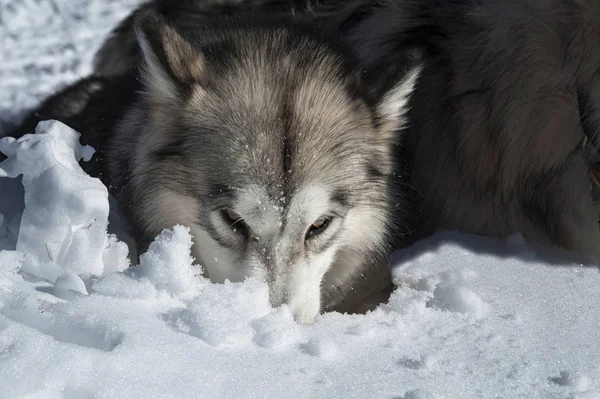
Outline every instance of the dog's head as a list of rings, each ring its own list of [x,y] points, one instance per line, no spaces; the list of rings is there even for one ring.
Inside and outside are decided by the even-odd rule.
[[[404,125],[405,111],[419,68],[411,68],[395,85],[380,93],[371,93],[360,71],[353,66],[350,56],[322,39],[309,28],[292,23],[228,21],[224,26],[199,27],[195,32],[181,33],[156,14],[148,12],[137,20],[137,33],[144,60],[144,83],[147,112],[137,154],[133,161],[137,203],[142,229],[150,235],[179,223],[190,227],[194,236],[194,255],[213,281],[240,280],[252,274],[268,281],[273,306],[288,303],[299,321],[311,322],[321,309],[322,283],[340,287],[371,262],[381,261],[389,249],[391,210],[395,199],[390,198],[389,181],[394,169],[392,153],[398,130]]]

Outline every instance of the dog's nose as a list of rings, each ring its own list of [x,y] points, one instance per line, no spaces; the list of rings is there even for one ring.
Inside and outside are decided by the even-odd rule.
[[[305,309],[297,309],[299,310],[294,310],[293,315],[295,321],[302,324],[312,324],[314,321],[318,313],[318,310],[316,313],[313,311],[308,311]]]
[[[320,299],[318,295],[311,295],[307,292],[302,294],[291,295],[287,302],[291,308],[294,318],[298,323],[308,324],[312,323],[320,312]]]
[[[294,319],[299,323],[306,324],[311,324],[319,313],[320,309],[320,303],[317,298],[316,301],[308,295],[296,295],[294,298],[287,295],[285,290],[272,285],[269,288],[269,298],[271,306],[274,308],[280,307],[284,304],[288,304],[291,308]]]

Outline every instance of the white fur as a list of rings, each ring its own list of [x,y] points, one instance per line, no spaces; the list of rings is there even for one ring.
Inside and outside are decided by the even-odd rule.
[[[340,247],[350,248],[358,252],[362,252],[376,248],[380,245],[379,240],[385,233],[386,215],[374,208],[366,206],[362,206],[353,209],[347,214],[344,223],[344,230],[353,233],[343,235],[340,243]],[[361,271],[349,266],[348,263],[355,259],[342,258],[338,258],[327,276],[327,283],[339,286]]]
[[[296,320],[301,323],[312,323],[320,311],[321,303],[321,286],[325,274],[335,260],[336,246],[332,246],[327,251],[309,259],[306,263],[302,262],[293,268],[289,277],[288,296],[288,303]]]
[[[309,253],[307,257],[292,265],[290,270],[283,276],[287,281],[279,283],[281,287],[287,291],[287,301],[297,321],[303,323],[311,323],[319,313],[321,305],[321,285],[325,274],[334,262],[337,245],[333,245],[326,251],[316,256]],[[321,185],[314,185],[298,191],[291,200],[288,217],[288,229],[306,231],[314,222],[330,209],[330,191]],[[331,234],[340,225],[336,224],[330,227],[331,230],[323,234]],[[286,245],[285,240],[281,244]],[[299,245],[291,242],[291,245]]]
[[[346,216],[344,223],[344,229],[353,233],[345,236],[343,245],[351,247],[366,247],[378,245],[378,238],[383,235],[387,216],[377,209],[369,206],[359,206],[351,210]]]

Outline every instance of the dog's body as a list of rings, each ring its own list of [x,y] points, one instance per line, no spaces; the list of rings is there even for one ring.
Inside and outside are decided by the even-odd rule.
[[[520,232],[532,240],[589,254],[600,260],[599,206],[592,200],[594,188],[589,171],[597,167],[598,155],[585,158],[581,146],[586,137],[594,151],[599,145],[600,95],[595,92],[599,84],[600,52],[595,47],[600,37],[600,3],[590,0],[462,0],[449,2],[445,0],[361,0],[347,3],[334,0],[311,3],[296,1],[264,0],[260,1],[236,1],[237,7],[255,8],[272,7],[273,12],[310,15],[314,22],[343,33],[358,55],[360,64],[369,72],[375,66],[385,63],[402,62],[406,48],[417,47],[426,54],[427,61],[410,104],[408,142],[400,157],[410,160],[411,184],[421,192],[421,217],[415,239],[428,235],[440,228],[501,237]],[[105,48],[97,57],[97,68],[107,74],[111,72],[109,52]],[[186,9],[205,14],[206,1],[188,1]],[[179,7],[167,1],[157,1],[165,14],[176,13]],[[123,25],[117,35],[125,35],[128,29]]]
[[[588,161],[597,162],[597,159],[585,159],[581,146],[586,136],[593,143],[598,143],[600,116],[600,51],[596,48],[600,38],[600,3],[592,0],[530,0],[436,1],[424,2],[405,0],[396,2],[384,12],[376,12],[362,22],[361,33],[353,38],[367,63],[389,62],[388,53],[396,53],[407,41],[420,42],[427,53],[427,62],[412,99],[409,113],[410,131],[406,133],[412,184],[422,191],[420,236],[441,228],[502,237],[521,232],[531,240],[563,247],[593,256],[600,262],[599,206],[594,203]]]
[[[194,239],[193,254],[213,281],[238,280],[255,275],[268,281],[272,305],[289,304],[297,320],[311,322],[321,309],[365,309],[365,303],[341,304],[357,287],[385,294],[391,287],[387,258],[405,223],[393,209],[404,208],[397,167],[392,153],[404,124],[405,107],[419,71],[418,61],[407,57],[408,69],[394,67],[386,71],[396,76],[389,88],[373,90],[342,41],[296,19],[253,14],[216,18],[188,24],[189,19],[171,18],[169,23],[155,11],[145,9],[133,19],[142,62],[111,76],[87,78],[48,101],[27,120],[21,130],[41,119],[57,118],[81,131],[84,142],[102,146],[103,177],[129,215],[141,252],[161,230],[180,223],[190,228]],[[365,287],[365,275],[377,276],[371,287]],[[104,100],[112,101],[108,111],[95,105]],[[94,120],[109,119],[95,129]],[[127,96],[116,95],[121,85]]]
[[[589,160],[596,164],[600,159],[597,155],[585,160],[580,146],[587,136],[593,150],[599,145],[600,96],[595,89],[600,84],[600,52],[595,48],[600,36],[600,3],[592,0],[373,0],[341,1],[235,0],[212,7],[226,9],[228,3],[244,9],[271,8],[274,13],[307,14],[315,22],[342,33],[351,44],[359,58],[360,65],[370,72],[374,66],[395,62],[410,47],[417,47],[426,54],[426,64],[410,104],[408,141],[399,157],[409,159],[411,183],[421,194],[420,219],[414,239],[425,237],[440,228],[501,237],[520,232],[532,240],[589,254],[600,260],[599,206],[593,202]],[[124,46],[118,51],[111,45],[132,34],[131,29],[125,22],[96,58],[97,70],[109,75],[120,71],[111,61],[115,54],[135,54]],[[166,0],[157,0],[142,7],[155,7],[165,14],[175,14],[185,7],[187,15],[207,13],[208,1],[186,1],[183,7]]]

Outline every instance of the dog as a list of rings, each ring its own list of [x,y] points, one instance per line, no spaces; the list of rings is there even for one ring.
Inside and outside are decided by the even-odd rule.
[[[33,124],[42,117],[59,119],[82,133],[82,142],[99,145],[99,173],[126,211],[141,254],[159,232],[180,223],[190,228],[194,239],[193,254],[212,282],[240,281],[251,275],[268,281],[272,306],[289,305],[297,321],[310,324],[321,311],[345,309],[371,309],[391,292],[390,272],[386,264],[395,242],[410,228],[403,216],[409,214],[402,164],[394,158],[395,148],[401,145],[408,101],[421,69],[419,53],[406,52],[404,63],[381,67],[376,76],[386,76],[386,84],[372,83],[373,74],[364,74],[342,37],[299,17],[256,12],[211,14],[211,18],[166,16],[151,7],[142,7],[129,18],[138,49],[127,63],[113,63],[122,69],[111,74],[99,71],[45,101],[22,125]],[[382,298],[368,304],[366,292],[384,293]],[[95,119],[104,122],[95,128]]]

